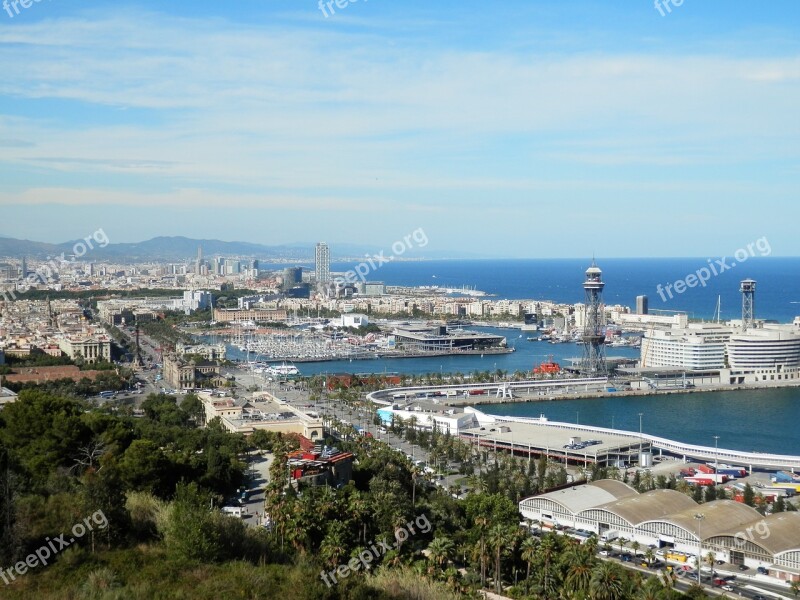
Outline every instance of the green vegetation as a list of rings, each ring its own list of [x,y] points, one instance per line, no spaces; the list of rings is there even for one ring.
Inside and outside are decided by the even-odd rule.
[[[286,487],[287,453],[297,447],[297,439],[262,430],[247,438],[226,432],[216,421],[199,430],[203,412],[197,397],[188,396],[179,406],[173,396],[151,395],[142,403],[143,417],[137,418],[39,390],[23,390],[18,401],[0,412],[0,566],[10,566],[100,510],[109,524],[72,544],[47,565],[32,570],[3,589],[4,599],[166,598],[421,599],[476,597],[478,589],[492,589],[514,598],[670,599],[679,596],[660,578],[646,578],[595,557],[596,538],[581,546],[569,538],[549,533],[537,538],[519,525],[518,498],[565,481],[561,465],[490,455],[444,433],[415,431],[412,423],[394,423],[396,429],[430,450],[435,460],[462,459],[471,466],[476,491],[461,502],[430,484],[411,462],[382,442],[360,436],[338,424],[346,439],[335,444],[357,456],[351,481],[342,487]],[[271,521],[271,528],[251,527],[214,509],[234,497],[246,480],[247,460],[252,454],[266,451],[273,455],[263,508]],[[380,541],[387,545],[367,571],[354,572],[330,587],[319,576],[349,562]],[[359,395],[349,390],[338,391],[344,413],[360,405]]]

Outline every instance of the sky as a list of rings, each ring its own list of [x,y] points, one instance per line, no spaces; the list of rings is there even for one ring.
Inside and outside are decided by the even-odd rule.
[[[102,227],[112,242],[135,242],[164,235],[276,244],[310,242],[361,243],[384,247],[422,227],[434,252],[491,257],[620,257],[723,256],[764,237],[776,256],[800,256],[797,222],[800,182],[800,4],[794,0],[762,2],[691,0],[559,1],[343,0],[326,5],[314,0],[240,0],[236,2],[33,1],[28,8],[9,0],[0,13],[0,236],[54,242],[83,238]]]

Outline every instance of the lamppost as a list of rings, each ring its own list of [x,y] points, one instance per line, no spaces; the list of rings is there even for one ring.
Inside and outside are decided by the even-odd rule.
[[[642,423],[643,413],[638,413],[640,426],[639,429],[640,436],[639,455],[638,462],[641,468],[642,457],[643,439],[643,433]]]
[[[715,473],[717,472],[718,468],[718,439],[721,437],[718,435],[714,435],[715,445]]]
[[[701,572],[702,550],[701,524],[701,523],[704,518],[704,514],[700,513],[694,514],[694,518],[697,522],[698,551],[697,566],[697,582],[699,586],[701,582]]]

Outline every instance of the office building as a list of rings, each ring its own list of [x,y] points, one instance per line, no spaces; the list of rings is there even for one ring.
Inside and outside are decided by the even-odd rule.
[[[648,297],[645,295],[640,295],[636,297],[636,314],[641,315],[647,315],[649,310],[648,303]]]

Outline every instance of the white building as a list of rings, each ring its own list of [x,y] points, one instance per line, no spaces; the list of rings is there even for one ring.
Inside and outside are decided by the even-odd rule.
[[[730,383],[734,384],[773,381],[800,380],[800,321],[796,320],[792,325],[765,324],[758,321],[755,327],[744,330],[739,324],[693,323],[685,327],[673,327],[669,329],[652,329],[645,333],[642,345],[640,366],[647,368],[670,367],[688,370],[717,370],[730,369]]]
[[[611,480],[599,480],[591,483],[526,498],[518,504],[524,518],[538,523],[545,529],[563,525],[596,533],[601,541],[611,543],[622,538],[630,542],[638,542],[642,548],[652,545],[657,548],[657,556],[673,563],[692,563],[696,556],[706,557],[710,552],[717,559],[751,568],[761,567],[769,573],[756,575],[755,580],[768,581],[772,578],[787,580],[800,580],[800,512],[777,513],[764,517],[753,508],[731,500],[718,500],[699,505],[686,495],[671,489],[659,489],[640,494],[622,482]]]
[[[212,308],[213,298],[212,294],[207,291],[195,290],[183,291],[183,300],[180,309],[185,311],[187,313],[199,310],[204,310]]]
[[[75,360],[79,358],[83,359],[87,363],[92,363],[100,361],[111,362],[111,342],[109,336],[93,334],[95,335],[66,335],[57,337],[56,341],[60,350],[71,359]]]
[[[661,367],[674,367],[689,370],[723,369],[726,365],[726,344],[734,331],[731,327],[710,323],[694,323],[684,327],[676,326],[666,330],[656,328],[646,332],[642,342],[640,366],[652,368]]]
[[[730,367],[732,383],[748,383],[794,381],[800,380],[800,335],[795,321],[794,325],[768,325],[732,335],[727,345],[728,362]]]

